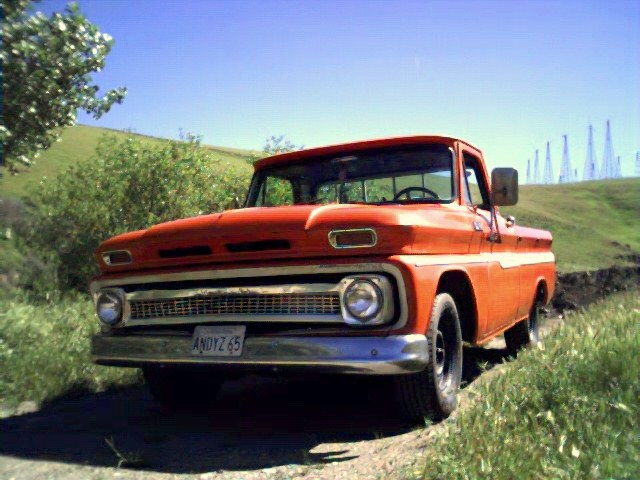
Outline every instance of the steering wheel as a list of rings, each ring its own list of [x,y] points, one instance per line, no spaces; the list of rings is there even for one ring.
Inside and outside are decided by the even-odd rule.
[[[417,186],[411,186],[405,188],[401,190],[396,193],[393,199],[394,201],[399,199],[401,195],[406,195],[407,199],[411,199],[409,193],[413,191],[422,192],[428,194],[435,199],[440,199],[437,193],[429,189],[423,187]]]

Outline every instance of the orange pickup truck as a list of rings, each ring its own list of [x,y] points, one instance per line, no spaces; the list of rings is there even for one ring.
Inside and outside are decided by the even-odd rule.
[[[489,179],[481,151],[462,140],[441,136],[410,136],[345,144],[286,153],[259,160],[243,208],[165,223],[108,239],[95,252],[102,273],[89,285],[102,329],[92,340],[92,356],[98,364],[142,368],[151,392],[161,402],[174,406],[190,400],[193,394],[211,399],[226,378],[257,372],[282,374],[311,372],[387,376],[392,384],[403,412],[412,419],[447,417],[456,407],[462,367],[463,343],[480,345],[503,333],[511,352],[538,341],[538,311],[553,295],[556,271],[550,232],[515,225],[514,218],[500,216],[497,206],[517,203],[517,172],[510,168],[495,169]]]

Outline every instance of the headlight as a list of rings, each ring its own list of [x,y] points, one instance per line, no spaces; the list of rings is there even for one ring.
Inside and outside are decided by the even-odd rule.
[[[344,304],[348,312],[357,319],[364,322],[376,316],[382,308],[383,304],[383,296],[381,290],[372,282],[368,280],[354,280],[346,289],[344,293]]]
[[[123,311],[123,305],[122,296],[113,291],[106,291],[99,294],[96,303],[97,315],[102,322],[108,325],[114,325],[121,320]]]

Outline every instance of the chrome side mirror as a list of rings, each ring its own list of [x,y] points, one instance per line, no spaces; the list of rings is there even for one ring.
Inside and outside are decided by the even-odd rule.
[[[515,205],[518,201],[518,171],[512,168],[497,168],[492,171],[491,178],[491,194],[494,206],[510,206]]]

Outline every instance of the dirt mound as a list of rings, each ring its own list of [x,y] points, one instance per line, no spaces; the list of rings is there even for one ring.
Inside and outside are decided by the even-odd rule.
[[[552,303],[553,308],[559,312],[566,310],[574,310],[590,304],[615,292],[636,288],[640,285],[640,259],[636,259],[636,265],[627,267],[617,266],[593,271],[566,273],[558,274],[555,293]]]

